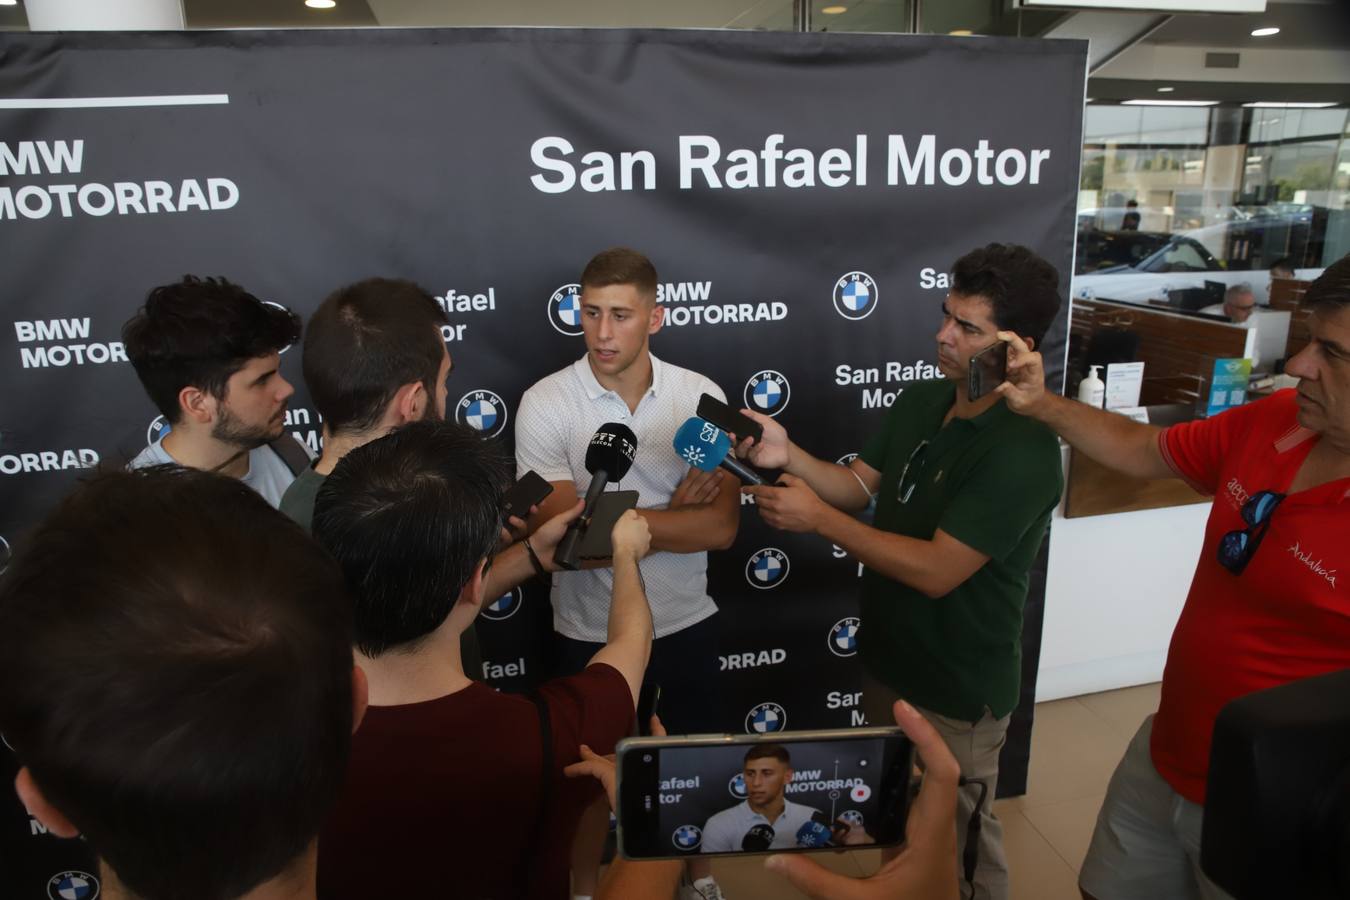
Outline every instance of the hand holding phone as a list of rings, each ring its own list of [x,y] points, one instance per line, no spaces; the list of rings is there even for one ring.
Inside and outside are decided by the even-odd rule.
[[[906,851],[884,863],[874,875],[860,880],[826,870],[815,861],[799,855],[779,854],[766,859],[766,868],[785,876],[810,897],[819,898],[849,896],[869,900],[958,900],[960,883],[951,876],[956,859],[956,796],[960,775],[959,765],[936,730],[909,705],[897,701],[893,711],[896,723],[912,738],[925,767],[923,785],[912,805],[905,830]]]
[[[1000,340],[973,355],[970,361],[968,381],[968,400],[973,401],[981,399],[992,391],[1007,378],[1008,342]]]
[[[739,441],[748,438],[757,443],[762,439],[763,426],[709,394],[703,393],[700,398],[696,411],[699,417],[715,425],[724,431],[736,435]]]
[[[531,507],[535,506],[555,490],[550,483],[533,471],[529,471],[523,476],[504,495],[501,506],[503,520],[513,517],[523,520],[527,518]]]
[[[619,744],[619,839],[622,855],[633,860],[687,855],[822,849],[869,840],[882,845],[898,843],[904,836],[913,748],[908,738],[896,727],[744,736],[724,736],[628,739]]]

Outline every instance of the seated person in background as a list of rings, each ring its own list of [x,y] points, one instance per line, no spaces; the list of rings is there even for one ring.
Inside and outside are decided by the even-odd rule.
[[[1223,304],[1215,304],[1202,308],[1198,312],[1215,315],[1222,314],[1235,324],[1247,323],[1257,305],[1251,285],[1246,283],[1230,285],[1226,290]]]
[[[792,781],[794,773],[789,752],[782,744],[760,743],[750,747],[745,756],[743,774],[747,797],[741,803],[715,814],[708,819],[703,830],[702,852],[722,852],[742,849],[742,841],[755,825],[764,825],[773,831],[770,847],[779,849],[797,846],[797,831],[818,812],[813,808],[786,800],[785,787]]]
[[[353,450],[340,461],[317,494],[313,535],[341,564],[354,598],[356,655],[370,680],[372,705],[353,746],[352,759],[339,803],[322,832],[319,893],[326,898],[416,897],[426,892],[428,876],[449,878],[443,892],[457,897],[566,897],[569,848],[580,812],[595,796],[594,785],[564,781],[562,768],[576,760],[580,743],[606,753],[629,731],[651,644],[652,620],[637,565],[651,541],[644,521],[631,511],[616,524],[612,534],[614,579],[606,642],[579,674],[542,683],[535,698],[500,693],[467,677],[460,662],[460,634],[477,615],[485,596],[496,596],[487,574],[499,532],[499,506],[511,461],[470,428],[446,423],[419,422]],[[560,516],[531,536],[540,555],[551,556],[566,523]]]
[[[122,336],[129,362],[170,430],[129,462],[130,469],[169,463],[216,472],[241,480],[275,507],[297,474],[305,469],[311,457],[308,448],[284,434],[287,400],[295,391],[279,372],[280,351],[300,339],[301,320],[288,310],[266,304],[228,280],[185,276],[180,282],[153,288],[141,310],[123,326]]]
[[[101,880],[86,895],[125,900],[224,900],[242,897],[302,899],[315,897],[316,835],[340,788],[353,730],[364,703],[364,682],[351,663],[349,606],[339,568],[302,531],[233,479],[190,470],[161,467],[98,475],[68,496],[21,549],[0,587],[0,728],[22,765],[15,787],[30,813],[54,835],[85,838],[100,857]]]
[[[1297,277],[1295,271],[1293,260],[1289,257],[1282,257],[1270,265],[1269,274],[1272,279],[1277,278],[1293,279]]]

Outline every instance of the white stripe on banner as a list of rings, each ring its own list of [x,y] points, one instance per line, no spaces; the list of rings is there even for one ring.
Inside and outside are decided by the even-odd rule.
[[[205,94],[201,95],[176,95],[108,97],[15,99],[0,98],[0,109],[87,108],[113,108],[159,106],[183,106],[229,104],[228,94]]]

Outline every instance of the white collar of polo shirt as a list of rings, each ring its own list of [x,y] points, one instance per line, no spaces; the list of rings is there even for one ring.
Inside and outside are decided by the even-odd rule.
[[[590,400],[594,401],[607,394],[613,394],[617,396],[616,392],[601,385],[595,375],[590,365],[588,355],[584,355],[572,365]],[[649,358],[652,368],[652,382],[644,396],[659,396],[662,384],[664,365],[655,355],[649,353]]]

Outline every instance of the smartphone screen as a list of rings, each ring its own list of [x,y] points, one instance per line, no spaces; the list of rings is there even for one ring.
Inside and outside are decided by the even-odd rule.
[[[968,394],[971,401],[980,399],[992,391],[1006,379],[1008,342],[1004,341],[997,342],[973,355],[970,362]]]
[[[703,393],[700,398],[695,414],[725,431],[736,435],[738,442],[749,436],[757,442],[762,438],[763,426],[709,394]]]
[[[640,738],[622,741],[618,750],[619,790],[619,845],[624,857],[639,859],[892,845],[903,840],[913,756],[912,743],[896,727],[822,732],[797,732],[779,737]]]

